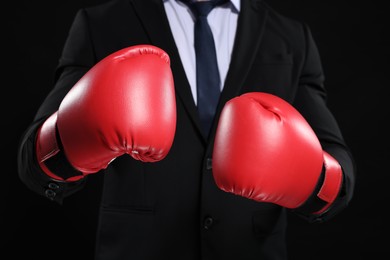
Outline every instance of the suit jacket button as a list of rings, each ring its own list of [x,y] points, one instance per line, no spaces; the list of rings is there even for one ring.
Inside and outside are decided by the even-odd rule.
[[[50,199],[50,200],[54,200],[55,196],[56,196],[56,192],[52,191],[54,190],[49,189],[48,188],[45,192],[46,197]]]
[[[203,225],[204,229],[209,230],[212,226],[214,223],[214,219],[211,217],[206,217],[204,220]]]
[[[53,190],[59,189],[59,185],[55,183],[50,183],[49,182],[48,187]]]
[[[212,168],[212,158],[207,158],[206,161],[206,168],[207,170],[211,170]]]

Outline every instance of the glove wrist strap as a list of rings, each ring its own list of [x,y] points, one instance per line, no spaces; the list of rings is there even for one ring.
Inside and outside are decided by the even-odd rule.
[[[56,127],[57,117],[57,112],[49,117],[43,124],[38,131],[37,135],[36,144],[36,156],[39,164],[44,173],[53,179],[59,181],[75,181],[79,180],[85,176],[81,172],[76,170],[68,161],[63,151]]]

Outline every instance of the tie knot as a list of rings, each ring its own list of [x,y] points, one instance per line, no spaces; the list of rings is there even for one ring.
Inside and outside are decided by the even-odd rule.
[[[201,1],[199,2],[193,2],[191,5],[192,10],[194,11],[197,16],[207,16],[214,7],[215,7],[214,2],[215,1]]]
[[[219,0],[201,1],[181,0],[184,3],[188,6],[197,17],[201,16],[206,17],[214,7],[218,5],[222,5],[224,3],[228,1],[226,0]]]

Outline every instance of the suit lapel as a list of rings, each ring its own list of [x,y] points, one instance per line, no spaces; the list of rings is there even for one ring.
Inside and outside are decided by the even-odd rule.
[[[166,16],[162,0],[129,0],[134,7],[138,15],[144,26],[152,44],[166,51],[170,57],[171,61],[171,66],[175,82],[175,87],[178,97],[182,102],[182,103],[193,122],[195,126],[199,131],[200,136],[201,134],[201,128],[200,121],[195,103],[193,99],[189,83],[186,76],[173,36],[170,29],[169,22]]]

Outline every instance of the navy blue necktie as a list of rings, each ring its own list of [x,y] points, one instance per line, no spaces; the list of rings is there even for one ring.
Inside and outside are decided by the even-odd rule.
[[[195,50],[196,56],[196,73],[197,95],[197,103],[198,111],[201,121],[204,133],[207,139],[214,117],[220,94],[220,86],[221,82],[218,67],[216,53],[216,49],[211,29],[207,20],[207,16],[212,9],[216,6],[224,3],[228,0],[205,1],[193,2],[190,0],[181,0],[186,4],[187,4],[196,18],[194,33]]]

